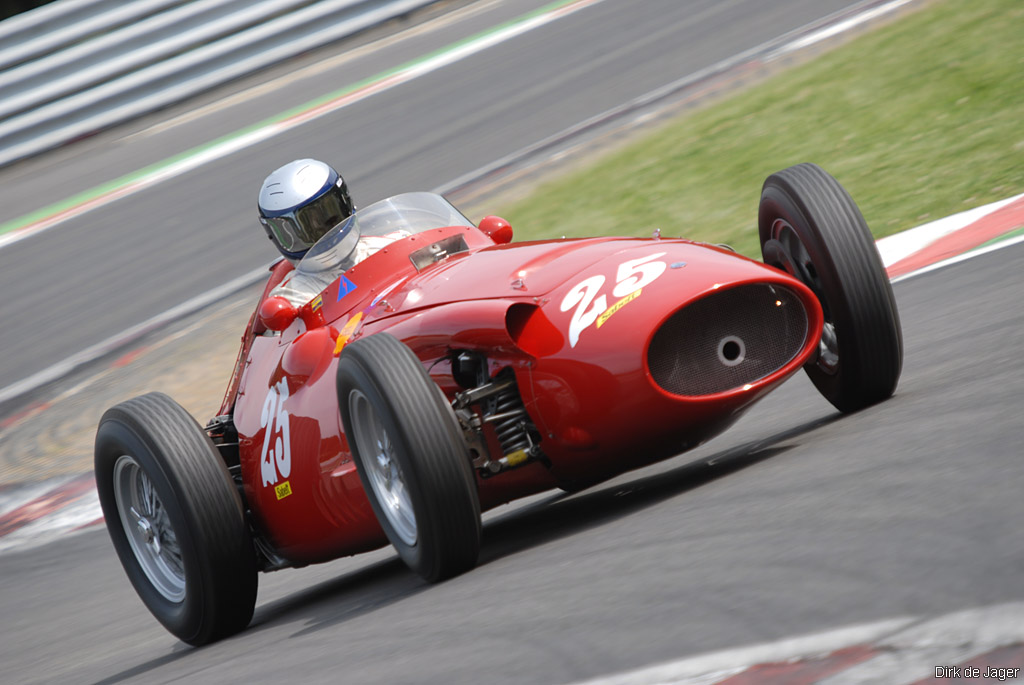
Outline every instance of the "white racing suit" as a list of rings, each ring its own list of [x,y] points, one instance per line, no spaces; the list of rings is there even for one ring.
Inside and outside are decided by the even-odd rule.
[[[383,236],[364,236],[360,238],[351,254],[340,259],[330,253],[323,254],[317,264],[309,264],[307,260],[303,260],[300,267],[287,274],[280,284],[271,290],[268,297],[283,297],[297,309],[319,294],[344,271],[367,258],[382,248],[395,241],[411,235],[408,231],[397,231]]]

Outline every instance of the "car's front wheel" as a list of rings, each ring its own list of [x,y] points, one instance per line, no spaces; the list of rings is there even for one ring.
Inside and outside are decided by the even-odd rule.
[[[253,615],[257,589],[257,567],[240,496],[210,439],[189,414],[165,394],[152,393],[123,402],[107,410],[101,418],[95,442],[95,472],[98,493],[110,537],[128,577],[147,608],[174,635],[191,645],[203,645],[244,629]]]
[[[363,486],[379,523],[404,562],[424,579],[435,582],[471,569],[477,562],[481,537],[480,507],[468,451],[449,406],[412,351],[388,333],[379,333],[346,345],[339,361],[337,380],[338,402],[346,436]]]
[[[825,316],[818,356],[805,370],[822,395],[842,412],[852,412],[890,397],[895,390],[901,372],[903,353],[901,328],[893,292],[869,228],[854,201],[837,180],[816,165],[805,162],[768,176],[762,188],[758,222],[764,262],[795,275],[817,295]]]

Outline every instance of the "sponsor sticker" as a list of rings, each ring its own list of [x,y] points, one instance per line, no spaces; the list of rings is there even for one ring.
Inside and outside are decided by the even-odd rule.
[[[310,302],[311,310],[315,312],[322,308],[323,301],[322,300],[322,295],[318,295]]]
[[[642,292],[642,289],[634,292],[621,299],[612,305],[601,314],[598,317],[596,321],[596,327],[599,328],[614,314],[627,304],[640,296]]]
[[[357,312],[350,318],[343,328],[338,337],[336,342],[336,346],[334,350],[334,356],[338,356],[354,334],[357,329],[363,314],[362,312]]]
[[[342,298],[356,289],[358,286],[344,275],[341,275],[339,279],[339,286],[337,300],[341,300]]]
[[[277,500],[280,500],[292,494],[292,490],[289,481],[285,481],[274,487]]]

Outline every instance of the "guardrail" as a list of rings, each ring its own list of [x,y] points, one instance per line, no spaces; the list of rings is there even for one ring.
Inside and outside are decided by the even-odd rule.
[[[432,3],[436,0],[134,0],[60,0],[0,22],[0,167],[158,109]]]

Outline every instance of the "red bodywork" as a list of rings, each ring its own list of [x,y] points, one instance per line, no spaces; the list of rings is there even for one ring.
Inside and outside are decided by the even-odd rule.
[[[335,381],[338,353],[350,340],[386,330],[411,348],[450,400],[462,389],[451,369],[455,352],[481,352],[492,376],[511,368],[546,457],[477,481],[483,509],[554,487],[574,488],[673,456],[716,435],[734,422],[745,409],[815,357],[822,327],[822,309],[811,291],[787,274],[717,247],[682,240],[607,238],[500,244],[475,227],[448,227],[418,233],[394,243],[348,270],[315,300],[299,309],[298,316],[280,335],[270,335],[260,317],[254,313],[221,414],[232,414],[239,437],[240,467],[247,501],[259,532],[289,564],[301,565],[365,551],[388,544],[361,486],[339,418]],[[803,311],[807,329],[792,358],[766,376],[727,390],[690,397],[659,388],[649,367],[648,349],[657,330],[679,311],[707,297],[753,283],[782,288]],[[409,253],[458,233],[469,248],[417,271]],[[285,261],[276,265],[263,297],[292,267]],[[487,446],[496,450],[498,441],[488,433]]]

